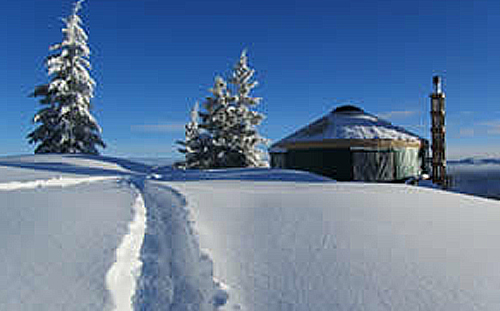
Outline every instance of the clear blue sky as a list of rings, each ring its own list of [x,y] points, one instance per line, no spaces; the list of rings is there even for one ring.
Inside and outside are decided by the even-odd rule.
[[[452,0],[304,0],[250,1],[228,0],[86,0],[81,11],[91,50],[92,75],[97,83],[93,112],[103,130],[103,138],[109,147],[102,153],[117,156],[178,156],[174,141],[183,138],[183,126],[195,101],[205,99],[216,75],[227,74],[244,48],[248,49],[250,65],[257,70],[256,77],[260,84],[252,94],[264,98],[259,110],[268,116],[260,128],[262,135],[276,141],[340,105],[350,102],[429,138],[429,96],[432,74],[444,74],[447,99],[447,132],[448,154],[453,157],[481,154],[500,155],[500,1]],[[72,1],[48,0],[0,1],[0,37],[2,41],[0,52],[0,155],[25,154],[34,152],[25,137],[33,128],[31,117],[40,108],[37,99],[27,97],[34,86],[48,82],[43,62],[50,45],[62,41],[61,19],[71,13]]]

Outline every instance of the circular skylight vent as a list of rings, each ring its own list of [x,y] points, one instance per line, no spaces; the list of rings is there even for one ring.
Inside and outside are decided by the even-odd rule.
[[[338,107],[332,111],[334,112],[332,113],[361,113],[365,112],[360,108],[352,105],[345,105],[343,106]]]

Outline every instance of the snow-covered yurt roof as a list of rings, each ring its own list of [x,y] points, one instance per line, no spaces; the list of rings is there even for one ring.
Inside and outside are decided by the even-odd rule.
[[[355,106],[348,105],[339,107],[332,111],[330,113],[272,145],[270,152],[281,152],[289,148],[296,148],[307,147],[311,148],[320,147],[349,147],[353,146],[368,147],[419,147],[424,139],[408,131],[401,127],[396,126],[387,121],[370,114]]]

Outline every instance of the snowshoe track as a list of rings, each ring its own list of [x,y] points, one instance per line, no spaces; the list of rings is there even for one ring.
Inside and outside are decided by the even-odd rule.
[[[213,264],[209,256],[201,252],[197,236],[192,227],[185,197],[171,188],[147,181],[137,186],[142,190],[148,213],[145,236],[141,251],[142,271],[134,300],[135,310],[188,310],[213,311],[224,305],[228,297],[225,292],[213,278]]]

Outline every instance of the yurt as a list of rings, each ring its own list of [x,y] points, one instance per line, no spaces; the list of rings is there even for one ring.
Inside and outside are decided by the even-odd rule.
[[[341,181],[355,181],[396,182],[418,177],[426,170],[426,159],[428,151],[428,141],[400,127],[395,126],[388,122],[366,112],[355,106],[348,105],[339,107],[327,115],[272,145],[270,149],[271,166],[277,168],[283,168],[309,171]]]

